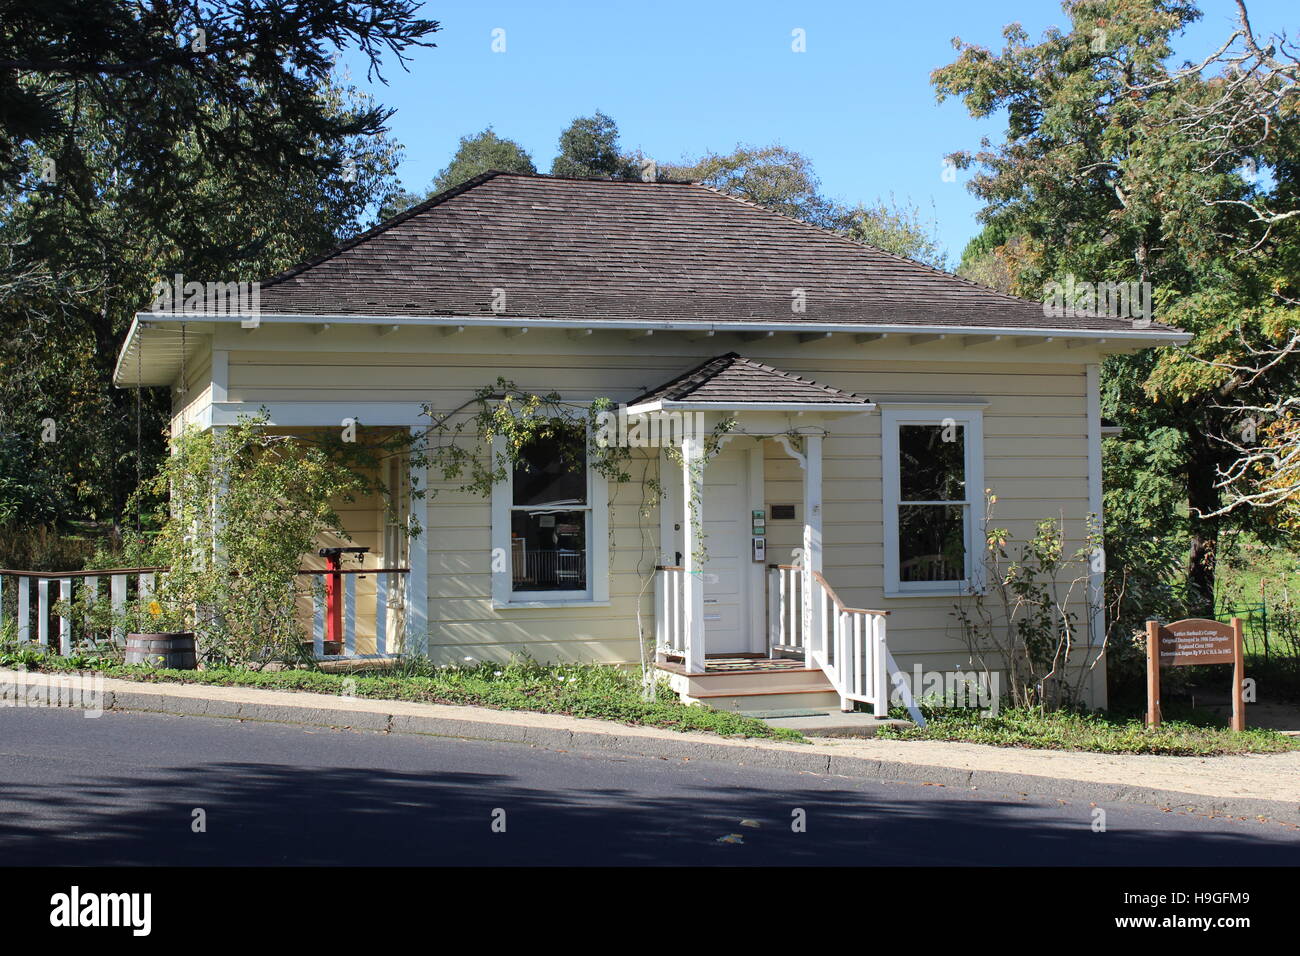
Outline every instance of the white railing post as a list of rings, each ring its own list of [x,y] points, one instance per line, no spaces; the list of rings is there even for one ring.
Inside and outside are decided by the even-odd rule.
[[[41,577],[38,581],[37,629],[38,633],[38,643],[43,646],[48,646],[49,642],[49,580]]]
[[[124,617],[126,605],[128,580],[126,574],[115,574],[110,577],[110,595],[112,622],[111,639],[116,646],[122,644],[125,638]]]
[[[428,466],[416,467],[414,459],[420,452],[414,444],[408,461],[408,531],[418,526],[420,532],[407,536],[407,565],[409,571],[403,584],[403,622],[402,653],[407,656],[427,656],[431,626],[429,610],[429,549],[430,539],[428,499],[417,497],[420,493],[426,493],[430,483]],[[416,443],[427,430],[424,426],[412,426],[409,432]]]
[[[87,625],[90,633],[94,635],[94,640],[97,646],[101,635],[94,630],[91,618],[99,600],[99,576],[88,575],[83,578],[83,586],[86,592]]]
[[[72,612],[71,605],[73,585],[72,578],[63,578],[59,580],[60,602],[64,606],[59,616],[59,652],[61,656],[70,656],[71,652]]]
[[[312,574],[311,598],[313,606],[313,628],[312,632],[313,644],[313,656],[317,659],[324,657],[324,642],[325,624],[324,605],[323,598],[318,583],[322,579]]]
[[[387,572],[379,571],[376,578],[376,613],[375,636],[375,652],[379,655],[385,655],[387,643],[387,624],[388,576]]]
[[[783,643],[781,639],[782,609],[782,591],[780,573],[777,568],[770,568],[766,576],[767,598],[768,648],[768,656],[772,658],[775,654],[775,648]]]
[[[701,550],[703,513],[703,485],[704,453],[702,437],[687,435],[682,441],[683,511],[683,547],[684,664],[687,674],[701,674],[706,672],[704,603],[702,571],[697,558]]]
[[[21,575],[18,580],[17,623],[17,638],[20,643],[30,643],[30,578]]]
[[[888,717],[889,699],[889,679],[888,654],[886,638],[886,619],[884,615],[872,615],[872,633],[873,637],[872,660],[873,714],[878,718]]]
[[[345,579],[344,630],[344,653],[348,655],[355,655],[356,615],[356,580],[358,576],[353,574],[344,575]]]
[[[668,611],[669,606],[668,593],[668,580],[669,572],[661,567],[656,569],[654,585],[655,631],[655,644],[657,653],[667,649],[669,642]]]

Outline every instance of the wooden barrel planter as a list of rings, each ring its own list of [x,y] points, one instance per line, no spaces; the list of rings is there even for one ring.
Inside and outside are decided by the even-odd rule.
[[[164,633],[131,633],[127,635],[124,663],[129,664],[143,664],[155,667],[171,669],[195,669],[197,664],[196,646],[194,634],[186,632],[168,632]]]

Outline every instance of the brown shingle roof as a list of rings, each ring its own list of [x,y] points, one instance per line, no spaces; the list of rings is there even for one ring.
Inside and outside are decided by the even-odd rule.
[[[834,404],[857,404],[867,406],[871,404],[869,399],[806,379],[730,352],[710,359],[628,403],[629,407],[651,402],[704,402],[728,405],[751,403]]]
[[[574,180],[526,174],[490,172],[474,178],[415,207],[330,252],[262,284],[262,313],[433,316],[573,320],[681,321],[941,326],[995,328],[1130,330],[1128,320],[1100,317],[1059,318],[1044,316],[1041,304],[997,293],[957,277],[728,196],[700,184]],[[493,311],[495,289],[504,290],[505,313]],[[803,290],[804,312],[791,309],[797,290]]]

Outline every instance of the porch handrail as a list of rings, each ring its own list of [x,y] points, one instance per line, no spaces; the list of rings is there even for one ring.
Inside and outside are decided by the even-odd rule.
[[[876,717],[887,717],[889,700],[889,655],[886,639],[886,622],[890,611],[849,607],[836,593],[821,573],[794,565],[771,565],[769,572],[769,629],[772,652],[802,652],[808,664],[821,668],[840,697],[842,710],[851,710],[855,701],[871,704]]]
[[[688,637],[683,592],[685,569],[674,565],[656,565],[656,611],[655,615],[656,635],[656,654],[686,656]]]

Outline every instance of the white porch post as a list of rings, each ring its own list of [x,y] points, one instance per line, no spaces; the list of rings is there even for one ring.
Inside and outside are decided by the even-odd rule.
[[[814,665],[813,654],[815,643],[825,633],[822,624],[822,599],[814,600],[813,572],[822,573],[822,435],[804,435],[803,488],[804,497],[803,570],[804,586],[802,590],[805,637],[805,661],[810,668]]]
[[[685,649],[684,660],[686,672],[692,674],[705,674],[705,631],[702,570],[697,557],[701,550],[702,530],[704,449],[702,436],[686,434],[682,443],[683,502],[682,506],[683,550],[682,566],[684,570],[682,588],[685,634]]]
[[[428,550],[429,540],[427,499],[416,499],[417,489],[427,494],[428,482],[428,468],[415,468],[414,463],[408,463],[410,504],[408,508],[408,522],[417,520],[420,528],[419,534],[410,535],[407,540],[409,573],[404,591],[405,603],[405,632],[402,644],[402,654],[409,656],[427,656],[429,631],[428,606],[429,560]],[[409,429],[416,442],[426,429],[417,426]],[[417,503],[422,500],[426,503],[422,508]]]

